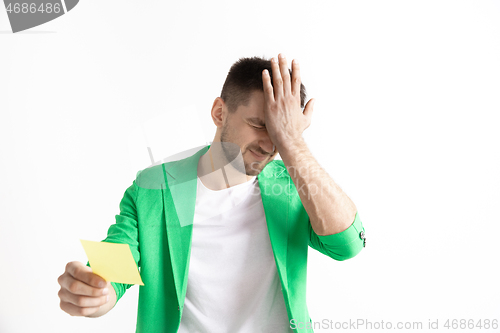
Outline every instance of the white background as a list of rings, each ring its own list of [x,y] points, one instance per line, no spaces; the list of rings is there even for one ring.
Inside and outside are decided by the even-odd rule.
[[[205,1],[82,1],[65,16],[24,32],[12,34],[5,10],[0,8],[0,170],[3,177],[0,188],[0,332],[135,332],[138,286],[131,287],[109,314],[97,319],[71,317],[59,308],[57,279],[68,261],[87,261],[79,239],[102,240],[119,211],[118,204],[137,171],[150,165],[147,147],[151,146],[156,160],[211,141],[216,130],[210,118],[211,105],[219,94],[231,64],[243,56],[276,56],[282,51],[289,59],[298,58],[309,98],[316,98],[313,122],[303,135],[316,158],[355,203],[367,234],[367,247],[355,258],[339,263],[310,249],[308,268],[308,304],[312,321],[331,320],[335,322],[363,319],[374,322],[422,321],[425,329],[429,321],[438,319],[441,330],[446,319],[500,319],[499,226],[500,175],[499,135],[500,87],[500,1],[494,1]]]

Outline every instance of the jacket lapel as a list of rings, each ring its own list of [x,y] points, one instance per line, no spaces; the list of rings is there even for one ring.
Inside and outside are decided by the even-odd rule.
[[[186,292],[192,232],[196,199],[197,185],[197,168],[200,156],[208,151],[209,145],[188,158],[179,161],[163,164],[163,174],[166,186],[162,191],[164,203],[164,210],[166,222],[166,231],[172,266],[174,280],[179,306],[182,307],[184,302],[184,296]]]
[[[288,291],[288,284],[286,268],[287,266],[286,260],[287,256],[288,236],[288,221],[290,184],[284,168],[276,164],[272,165],[268,165],[258,176],[259,184],[271,245],[284,292]]]

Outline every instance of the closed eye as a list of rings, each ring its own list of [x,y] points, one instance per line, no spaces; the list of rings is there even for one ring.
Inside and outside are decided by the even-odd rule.
[[[251,125],[251,127],[255,128],[254,129],[260,130],[264,130],[267,128],[265,127],[260,127]]]

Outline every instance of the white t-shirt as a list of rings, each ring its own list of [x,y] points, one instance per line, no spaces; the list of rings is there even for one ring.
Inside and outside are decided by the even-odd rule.
[[[252,180],[223,190],[215,191],[206,188],[198,177],[198,182],[187,289],[179,333],[211,332],[223,333],[268,332],[278,333],[292,332],[286,310],[279,277],[272,250],[257,179],[255,176]]]

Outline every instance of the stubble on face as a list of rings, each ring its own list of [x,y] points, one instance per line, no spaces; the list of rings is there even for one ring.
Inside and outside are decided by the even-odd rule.
[[[235,140],[236,136],[233,132],[230,132],[228,124],[226,123],[222,127],[220,140],[222,144],[222,149],[228,162],[229,163],[235,160],[237,155],[240,152],[231,151],[225,143],[233,143],[235,147],[240,147],[241,152],[243,160],[246,175],[250,176],[254,176],[258,175],[267,164],[270,160],[270,155],[263,151],[258,145],[255,147],[248,145],[244,147],[239,146]],[[250,149],[261,155],[269,155],[264,161],[259,162],[253,161],[248,163],[245,159],[245,154],[251,154]]]

